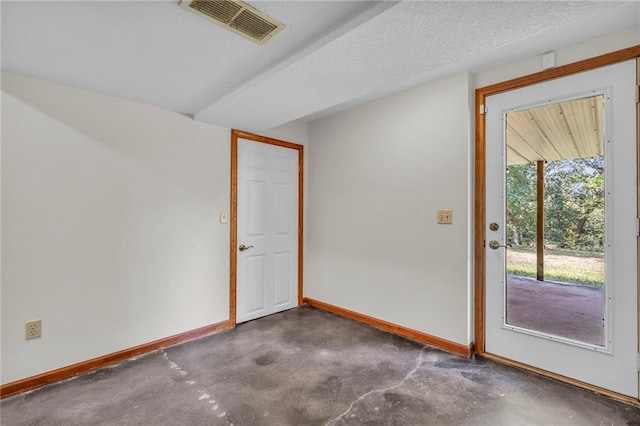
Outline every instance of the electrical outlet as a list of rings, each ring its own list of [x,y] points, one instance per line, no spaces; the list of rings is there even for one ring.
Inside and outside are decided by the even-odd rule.
[[[452,224],[452,210],[438,210],[438,224]]]
[[[41,320],[36,320],[34,321],[30,321],[25,323],[25,338],[26,340],[41,337]]]

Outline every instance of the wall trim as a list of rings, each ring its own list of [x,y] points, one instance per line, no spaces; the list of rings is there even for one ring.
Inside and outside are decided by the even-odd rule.
[[[303,300],[306,305],[342,316],[374,327],[421,343],[430,345],[448,352],[467,357],[470,357],[474,352],[474,344],[465,345],[402,326],[382,320],[363,314],[330,304],[305,297]]]
[[[6,384],[0,386],[0,399],[37,388],[42,386],[63,380],[94,370],[162,349],[204,337],[233,327],[232,321],[227,320],[150,342],[109,354],[84,361]]]
[[[304,229],[304,146],[298,144],[238,130],[232,128],[231,133],[231,178],[230,251],[230,320],[232,324],[236,325],[237,271],[237,197],[238,175],[238,139],[240,138],[262,143],[298,150],[298,164],[299,168],[298,183],[298,225],[299,229],[298,238],[298,307],[303,305],[303,279],[304,255],[303,251]]]
[[[606,389],[564,376],[535,367],[499,356],[488,353],[484,353],[479,356],[496,362],[525,370],[546,377],[579,387],[586,390],[635,406],[640,408],[640,401],[632,397],[614,392]]]

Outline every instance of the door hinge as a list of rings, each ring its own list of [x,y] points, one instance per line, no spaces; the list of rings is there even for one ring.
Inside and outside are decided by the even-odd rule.
[[[480,115],[483,115],[487,113],[487,109],[485,105],[484,104],[480,104],[482,105],[479,105],[479,111]]]
[[[640,353],[638,354],[637,355],[637,368],[640,373]]]
[[[636,103],[640,103],[640,84],[637,84],[636,87]]]
[[[636,236],[639,237],[640,237],[640,218],[636,218]]]

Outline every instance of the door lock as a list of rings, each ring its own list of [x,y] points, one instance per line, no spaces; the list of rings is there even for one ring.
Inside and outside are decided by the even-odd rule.
[[[499,226],[497,223],[494,222],[489,225],[489,229],[492,231],[495,231],[499,230],[500,227]]]
[[[243,252],[250,249],[254,247],[253,245],[247,246],[246,246],[243,244],[242,243],[239,247],[239,251]]]

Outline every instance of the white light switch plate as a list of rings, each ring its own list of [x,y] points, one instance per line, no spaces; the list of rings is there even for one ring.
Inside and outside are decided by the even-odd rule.
[[[228,213],[225,211],[220,211],[220,223],[224,223],[222,224],[228,223]]]

